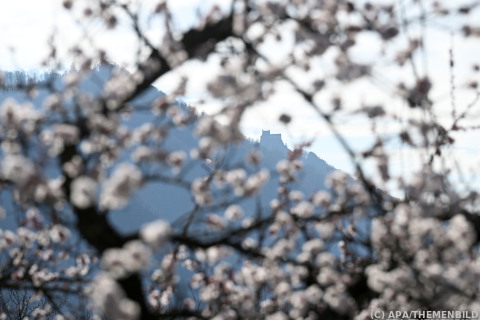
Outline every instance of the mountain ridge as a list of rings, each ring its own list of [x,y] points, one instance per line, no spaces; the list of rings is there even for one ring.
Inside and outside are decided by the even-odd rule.
[[[155,219],[162,218],[172,222],[191,210],[195,206],[189,190],[173,185],[165,185],[152,183],[152,186],[146,186],[136,192],[126,208],[111,211],[110,222],[121,231],[127,233],[136,231],[142,225]],[[242,164],[247,174],[252,174],[262,168],[270,170],[271,178],[258,195],[262,207],[267,208],[271,199],[277,197],[279,182],[276,168],[279,161],[286,158],[291,151],[283,142],[280,134],[271,133],[270,130],[262,130],[262,135],[258,142],[243,138],[242,143],[225,145],[222,155],[224,163],[219,169],[228,171],[238,164]],[[173,107],[180,108],[166,115],[165,121],[161,124],[168,132],[162,143],[162,147],[165,151],[182,150],[187,156],[187,162],[191,163],[189,171],[185,174],[185,178],[191,181],[206,174],[205,163],[202,159],[196,159],[191,155],[198,147],[200,138],[195,132],[195,124],[206,115],[195,114],[193,120],[179,128],[173,126],[169,129],[169,123],[176,122],[175,117],[190,115],[191,106],[176,100]],[[104,93],[113,73],[117,71],[111,66],[96,68],[82,79],[71,79],[78,77],[76,73],[68,72],[62,75],[54,74],[46,75],[42,78],[52,80],[50,87],[60,92],[72,81],[77,81],[80,94],[88,95],[92,99]],[[291,188],[302,192],[306,197],[310,197],[315,191],[327,189],[324,182],[327,175],[337,169],[327,163],[312,152],[304,153],[298,158],[303,162],[304,168],[299,171],[295,181],[291,182]],[[0,92],[0,103],[11,97],[23,103],[29,101],[37,108],[43,108],[49,95],[46,88],[39,90],[33,98],[29,97],[26,93],[14,91]],[[152,86],[132,101],[132,110],[143,108],[147,109],[159,100],[166,96],[163,92]],[[151,122],[152,116],[149,112],[132,112],[129,117],[118,120],[128,128],[139,131]],[[256,150],[262,155],[260,162],[255,166],[248,165],[247,156]],[[131,162],[135,147],[128,150],[121,150],[122,155],[119,159],[123,161]],[[256,205],[254,200],[244,201],[240,204],[246,212],[254,212]],[[132,210],[136,211],[134,223],[127,213]],[[164,201],[160,209],[156,202],[160,198],[169,200]],[[168,173],[169,177],[174,176]]]

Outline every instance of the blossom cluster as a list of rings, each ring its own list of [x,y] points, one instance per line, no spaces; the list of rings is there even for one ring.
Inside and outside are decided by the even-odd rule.
[[[457,132],[471,128],[468,121],[477,100],[457,111],[453,47],[450,53],[452,120],[438,115],[432,93],[438,81],[417,66],[419,53],[426,57],[426,28],[431,18],[456,17],[448,22],[462,20],[479,7],[476,3],[457,6],[440,1],[391,4],[381,1],[234,1],[228,13],[218,5],[198,10],[198,25],[187,31],[177,27],[168,2],[162,1],[150,7],[137,1],[63,1],[62,5],[88,34],[69,51],[78,69],[36,83],[12,79],[7,88],[16,92],[0,103],[0,319],[176,319],[370,319],[372,310],[452,310],[480,312],[479,287],[480,275],[478,193],[473,186],[459,187],[445,163]],[[352,160],[353,176],[338,170],[314,171],[306,153],[313,141],[305,141],[288,150],[269,150],[260,143],[246,142],[242,132],[255,107],[275,101],[274,96],[286,87],[315,113],[307,122],[321,119]],[[361,61],[352,52],[372,37],[381,42],[381,56],[401,72],[401,82],[393,86],[392,95],[413,114],[398,127],[399,116],[383,103],[370,103],[373,93],[360,102],[349,98],[349,85],[375,81],[382,63]],[[110,58],[108,50],[95,48],[96,34],[89,34],[92,25],[112,31],[127,20],[137,41],[132,73],[106,64]],[[221,106],[207,116],[176,100],[176,96],[188,96],[193,74],[182,69],[198,65],[207,65],[213,76],[203,78],[205,102]],[[366,120],[375,138],[372,145],[359,151],[340,134],[345,114]],[[390,154],[392,140],[420,154],[421,166],[412,170],[411,178],[394,174]],[[157,79],[184,74],[168,95],[152,87]],[[278,123],[287,130],[301,117],[281,110]],[[58,53],[53,37],[45,63],[57,66]],[[467,24],[460,29],[464,36],[477,37],[479,28]],[[389,195],[391,185],[397,185],[401,195]],[[379,132],[384,125],[390,128],[388,138]],[[470,81],[465,90],[477,89],[477,83]],[[411,76],[403,78],[406,65],[412,69]],[[330,61],[331,68],[318,67]],[[97,60],[101,67],[91,70]]]

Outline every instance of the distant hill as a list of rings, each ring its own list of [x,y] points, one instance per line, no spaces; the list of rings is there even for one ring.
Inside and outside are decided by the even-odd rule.
[[[36,80],[42,86],[49,81],[52,88],[61,92],[66,82],[72,75],[68,72],[62,75],[56,72],[32,75],[21,72],[6,72],[3,77],[7,88],[0,92],[0,104],[7,99],[12,98],[20,102],[30,102],[38,109],[43,108],[50,89],[48,88],[38,90],[31,96],[22,90],[12,90],[14,86],[20,84],[24,86],[34,85]],[[285,158],[290,151],[282,141],[281,135],[272,133],[268,130],[264,130],[259,142],[245,139],[243,143],[230,146],[225,155],[227,165],[239,161],[244,162],[246,154],[255,148],[262,153],[262,160],[260,167],[275,171],[275,167],[278,161]],[[300,178],[294,185],[307,195],[317,190],[325,188],[324,181],[327,174],[335,169],[313,153],[309,153],[302,156],[307,174],[300,173]],[[192,122],[182,129],[173,129],[164,142],[166,149],[183,150],[188,153],[198,145],[198,138],[193,131],[196,123]],[[95,68],[91,74],[83,79],[79,85],[80,92],[93,97],[99,96],[103,91],[105,82],[110,77],[113,67],[108,66]],[[157,99],[165,94],[151,86],[147,91],[132,102],[132,108],[151,105]],[[136,128],[151,121],[151,115],[145,112],[139,113],[133,112],[130,118],[122,120],[128,128]],[[188,208],[186,201],[179,201],[182,205],[166,207],[164,211],[168,213],[159,213],[170,219],[176,219],[175,215],[169,217],[169,212],[182,212]],[[203,170],[197,168],[189,174],[190,178],[203,174]],[[176,104],[185,112],[191,107],[177,100]],[[275,194],[275,190],[265,190],[266,194]],[[142,196],[138,201],[142,201],[146,198]],[[272,185],[277,183],[272,178]],[[174,199],[181,195],[174,195]],[[125,159],[130,155],[126,154]],[[129,225],[128,229],[133,226]]]
[[[237,167],[243,167],[249,174],[264,168],[270,172],[270,180],[255,198],[241,198],[239,204],[247,215],[258,218],[262,212],[270,212],[270,201],[278,197],[279,179],[276,169],[278,162],[286,158],[291,151],[283,142],[281,135],[264,130],[259,142],[246,139],[239,143],[228,145],[217,158],[209,159],[214,162],[221,158],[220,170],[230,170]],[[110,220],[123,233],[137,232],[141,225],[160,218],[165,219],[177,226],[181,226],[188,214],[195,206],[190,190],[182,187],[161,182],[153,182],[138,190],[125,208],[111,211]],[[199,138],[195,133],[196,124],[205,115],[197,115],[183,127],[170,126],[173,115],[167,115],[167,120],[159,125],[168,128],[168,134],[162,143],[163,150],[183,151],[187,156],[187,168],[181,172],[181,177],[187,181],[208,175],[209,163],[202,159],[194,159],[191,152],[198,147]],[[336,169],[311,152],[302,154],[299,159],[303,164],[294,181],[288,184],[290,189],[300,191],[306,200],[317,191],[327,189],[324,182],[327,175]],[[37,79],[43,79],[39,82],[43,88],[31,95],[24,92],[10,89],[0,92],[0,103],[10,98],[23,102],[31,102],[35,108],[43,108],[50,90],[61,92],[65,89],[67,83],[76,77],[76,73],[68,72],[62,75],[56,73],[37,75]],[[105,86],[114,70],[113,66],[103,66],[95,69],[78,83],[79,94],[87,97],[94,98],[105,93]],[[165,94],[153,87],[151,87],[132,102],[132,109],[146,109]],[[121,123],[130,129],[139,128],[152,122],[152,112],[132,112],[128,117],[120,118]],[[7,88],[20,84],[28,85],[27,76],[20,77],[21,73],[13,73],[5,77]],[[237,197],[232,190],[228,191],[214,190],[215,197],[228,203]],[[261,153],[261,161],[255,166],[249,165],[245,158],[254,151]],[[179,113],[192,114],[192,107],[177,100],[176,105]],[[196,219],[201,219],[216,210],[205,205],[196,214]],[[134,148],[122,150],[120,161],[131,161]],[[366,233],[369,228],[369,223],[363,223]],[[173,173],[169,172],[165,174],[174,177]],[[337,251],[336,247],[332,246],[332,251]]]

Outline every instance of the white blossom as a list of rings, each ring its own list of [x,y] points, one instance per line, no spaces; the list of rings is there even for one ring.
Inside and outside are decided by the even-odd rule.
[[[18,238],[16,234],[10,230],[6,230],[4,231],[0,229],[0,251],[6,250],[8,248],[16,244],[18,240]]]
[[[243,217],[244,213],[242,208],[238,205],[237,205],[233,204],[235,205],[231,205],[226,209],[225,213],[225,217],[229,220],[239,220]]]
[[[21,130],[30,135],[34,130],[36,126],[37,121],[41,118],[41,114],[36,110],[33,107],[30,103],[21,104],[11,98],[8,98],[2,103],[0,111],[0,120],[5,127],[11,128],[15,130]]]
[[[213,201],[212,196],[210,190],[210,185],[207,179],[203,178],[196,178],[191,185],[191,190],[194,196],[195,200],[196,203],[200,205],[205,205],[210,203]]]
[[[253,175],[249,177],[245,183],[241,188],[237,188],[236,191],[237,194],[242,195],[244,194],[248,196],[254,195],[258,194],[258,193],[263,186],[268,182],[269,178],[269,173],[268,171],[264,169]]]
[[[235,169],[228,172],[227,171],[226,177],[226,181],[230,184],[235,187],[237,187],[243,184],[246,178],[247,174],[245,170],[243,169]]]
[[[70,199],[73,205],[81,209],[84,209],[93,206],[95,203],[97,195],[97,190],[98,186],[95,180],[87,176],[81,176],[75,179],[74,179],[71,185],[71,190]]]
[[[79,138],[79,130],[76,126],[68,124],[58,124],[54,126],[53,125],[54,139],[57,139],[59,144],[63,145],[68,144],[73,144],[77,142]]]
[[[287,320],[288,318],[288,316],[284,313],[280,311],[277,312],[269,315],[267,315],[265,319],[268,320]]]
[[[67,162],[63,165],[63,169],[67,174],[70,178],[74,178],[78,176],[83,168],[82,158],[77,155],[71,158],[71,160]]]
[[[307,241],[303,244],[302,249],[304,251],[313,254],[317,254],[321,252],[323,248],[324,244],[322,240],[318,239],[312,239]]]
[[[312,199],[312,203],[316,206],[321,207],[327,207],[330,205],[331,201],[331,194],[325,191],[318,191],[313,195]]]
[[[305,291],[308,301],[312,304],[318,304],[322,298],[323,294],[322,290],[316,285],[315,284],[310,286],[309,286]]]
[[[340,314],[346,315],[353,313],[356,309],[355,301],[347,293],[342,286],[336,285],[338,286],[330,286],[326,291],[323,297],[324,301],[334,310]]]
[[[221,216],[214,214],[209,214],[206,218],[206,222],[209,227],[215,230],[223,230],[226,226],[227,224],[225,220]]]
[[[151,249],[142,242],[138,240],[131,240],[124,245],[123,249],[126,253],[128,260],[129,264],[125,267],[131,272],[138,272],[148,267],[150,263],[150,261],[152,254]]]
[[[291,291],[291,286],[288,282],[284,281],[283,281],[279,283],[278,283],[274,289],[275,293],[280,299],[285,298],[290,295]]]
[[[101,263],[102,269],[106,271],[111,277],[115,279],[119,278],[123,278],[129,274],[127,266],[131,261],[129,260],[130,258],[123,249],[119,248],[112,248],[105,250],[102,256]]]
[[[140,235],[143,241],[144,241],[154,249],[158,250],[164,246],[169,240],[172,234],[172,229],[169,223],[163,220],[157,220],[146,225],[141,228]]]
[[[201,301],[207,302],[207,303],[216,299],[220,296],[220,290],[217,283],[212,283],[208,285],[200,289],[200,293],[199,291]]]
[[[118,165],[108,180],[104,183],[102,192],[100,198],[100,206],[110,209],[117,209],[125,206],[133,192],[139,187],[142,182],[142,174],[138,168],[128,163],[123,163]]]
[[[458,248],[463,251],[467,251],[471,247],[475,240],[475,232],[471,225],[463,215],[457,214],[451,220],[447,232],[447,237],[449,237],[454,245]]]
[[[34,194],[34,197],[36,201],[55,206],[58,209],[62,209],[65,202],[64,196],[63,185],[66,179],[62,176],[54,179],[48,180],[45,184],[45,182],[37,184]]]
[[[50,232],[50,236],[51,240],[55,243],[61,243],[65,242],[69,239],[71,234],[70,230],[66,227],[62,225],[58,224],[56,224],[51,228]]]
[[[5,157],[1,165],[1,170],[3,178],[11,181],[20,187],[24,186],[31,179],[35,172],[34,166],[31,160],[26,158],[21,155],[12,155],[8,154]]]
[[[89,296],[91,302],[98,311],[107,317],[112,319],[127,320],[138,320],[140,313],[140,308],[137,303],[125,297],[125,294],[116,281],[106,274],[101,273],[94,279],[87,289],[87,293]]]
[[[172,168],[172,170],[176,173],[178,173],[183,165],[185,161],[186,157],[186,153],[183,151],[178,151],[170,153],[167,157],[166,161]]]
[[[325,184],[333,189],[338,193],[342,192],[346,187],[347,185],[348,175],[340,170],[337,170],[332,172],[326,177]]]
[[[151,249],[142,242],[138,240],[133,240],[128,242],[121,248],[112,248],[108,249],[103,253],[101,263],[102,268],[113,278],[123,278],[129,274],[138,272],[148,267],[151,257]]]
[[[303,200],[304,196],[303,192],[302,192],[298,190],[293,190],[289,192],[288,197],[290,201],[299,202],[302,200]]]
[[[314,213],[314,208],[313,204],[307,201],[303,201],[291,209],[291,213],[301,218],[307,218],[311,217]]]

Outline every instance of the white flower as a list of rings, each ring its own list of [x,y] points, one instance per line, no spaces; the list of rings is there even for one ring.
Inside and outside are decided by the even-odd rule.
[[[312,254],[316,254],[320,253],[323,248],[324,243],[323,242],[322,240],[318,239],[311,239],[303,244],[302,249],[302,251],[307,252]]]
[[[317,276],[317,281],[320,285],[325,286],[333,285],[334,284],[340,279],[340,275],[337,271],[333,269],[328,267],[324,267],[323,269],[322,267],[320,272]]]
[[[186,153],[182,151],[176,151],[178,152],[173,152],[168,155],[166,160],[167,164],[171,166],[173,171],[176,173],[178,173],[183,165],[185,161],[186,157]]]
[[[298,202],[302,200],[303,200],[304,196],[303,192],[302,192],[298,190],[293,190],[289,192],[288,197],[290,201]]]
[[[265,319],[268,320],[287,320],[289,319],[287,315],[284,313],[280,311],[273,314],[267,315]]]
[[[325,302],[334,310],[340,314],[344,315],[352,313],[355,309],[355,301],[347,294],[342,286],[338,285],[336,286],[330,286],[326,291],[323,297]]]
[[[225,228],[227,224],[225,220],[221,216],[214,214],[208,214],[206,218],[206,222],[209,227],[217,231],[223,230]]]
[[[316,285],[315,284],[308,287],[305,292],[310,303],[314,305],[317,305],[322,297],[323,293],[321,289]]]
[[[194,300],[190,298],[185,298],[183,301],[182,305],[185,309],[190,310],[194,310],[195,306],[195,300]]]
[[[36,239],[37,233],[31,230],[24,227],[19,227],[18,229],[17,227],[17,232],[19,243],[21,246],[25,246],[29,248],[31,248],[33,243]]]
[[[259,288],[262,285],[267,281],[268,277],[269,270],[262,266],[259,266],[247,261],[244,264],[240,270],[235,276],[235,280],[240,283],[247,285],[249,287]]]
[[[291,287],[289,283],[285,281],[283,281],[276,285],[276,286],[274,290],[276,295],[280,298],[284,298],[288,296],[291,292]]]
[[[115,279],[123,278],[128,275],[127,264],[131,263],[127,260],[131,257],[128,257],[123,249],[115,248],[111,248],[104,251],[102,256],[101,263],[102,269],[108,272],[111,277]]]
[[[33,175],[35,171],[32,161],[26,158],[21,155],[9,155],[11,154],[5,156],[2,165],[2,174],[4,179],[12,181],[15,185],[20,186],[24,186]]]
[[[284,211],[279,211],[275,217],[275,222],[279,224],[280,226],[287,227],[291,226],[293,224],[293,220],[291,215]]]
[[[212,200],[212,196],[210,192],[210,185],[207,179],[203,178],[196,178],[191,185],[191,190],[195,198],[195,202],[200,205],[210,204]]]
[[[312,198],[312,201],[315,206],[322,207],[327,207],[330,205],[331,201],[331,194],[325,191],[319,191],[315,193]]]
[[[295,316],[295,318],[300,318],[305,312],[308,307],[309,301],[306,292],[302,291],[295,291],[297,292],[293,292],[289,299],[291,303],[294,308],[290,313],[291,316]]]
[[[59,224],[56,224],[51,228],[50,233],[50,237],[54,243],[62,243],[66,241],[70,236],[70,230],[64,226]]]
[[[161,294],[159,290],[153,290],[148,296],[148,302],[150,306],[154,308],[158,308],[160,305],[160,298]]]
[[[388,238],[389,236],[388,231],[385,225],[383,220],[379,218],[375,218],[372,222],[371,240],[373,245],[380,246],[383,244],[384,240]]]
[[[140,234],[142,240],[155,249],[159,249],[165,245],[168,241],[172,234],[172,229],[169,223],[163,220],[157,220],[146,225],[141,229]]]
[[[227,182],[229,183],[233,186],[238,186],[242,184],[246,178],[247,174],[245,170],[243,169],[235,169],[228,172],[227,171],[226,178],[225,176]]]
[[[151,161],[154,157],[154,155],[153,150],[148,147],[142,145],[135,149],[135,150],[132,154],[132,160],[136,162],[136,163],[145,162]]]
[[[257,241],[254,239],[250,237],[246,237],[242,242],[241,244],[244,249],[252,249],[257,247],[258,245]]]
[[[12,98],[9,98],[4,101],[1,107],[0,115],[0,119],[4,126],[7,127],[18,130],[22,130],[27,133],[32,133],[35,128],[35,122],[41,117],[38,111],[34,110],[32,105],[28,103],[24,104],[20,104]]]
[[[207,262],[211,264],[217,263],[221,258],[227,256],[229,252],[224,248],[217,246],[213,246],[211,247],[210,247],[205,251]]]
[[[109,179],[104,184],[100,200],[100,205],[108,209],[118,209],[125,206],[134,190],[138,188],[142,181],[142,175],[139,169],[133,165],[128,163],[121,163],[115,170]]]
[[[150,248],[148,247],[142,242],[138,240],[133,240],[128,242],[124,245],[124,249],[128,258],[128,263],[125,267],[131,272],[138,272],[149,266],[152,253]]]
[[[244,213],[242,208],[238,205],[234,204],[235,205],[231,205],[226,209],[225,213],[225,217],[229,220],[239,220],[243,217]]]
[[[277,163],[276,168],[277,172],[281,174],[289,174],[290,172],[290,163],[286,160],[282,160]]]
[[[467,251],[475,241],[475,232],[471,224],[467,220],[464,215],[456,214],[451,220],[447,232],[447,237],[451,239],[452,243],[459,249],[462,251]]]
[[[335,257],[330,253],[328,252],[322,252],[317,256],[316,261],[317,266],[322,267],[332,267],[335,265],[336,261]]]
[[[199,142],[198,145],[198,149],[192,149],[190,154],[192,158],[197,159],[197,158],[206,159],[210,159],[214,154],[218,146],[218,144],[210,137],[202,137]]]
[[[337,192],[341,192],[346,186],[347,181],[348,179],[348,175],[341,171],[337,170],[332,172],[326,177],[325,183],[326,185],[332,188]]]
[[[125,297],[125,294],[117,282],[105,273],[102,273],[97,276],[87,288],[87,293],[94,307],[101,313],[110,319],[127,320],[137,320],[140,314],[140,308],[137,303]]]
[[[291,213],[301,218],[307,218],[311,217],[314,213],[314,207],[312,203],[305,201],[301,201],[298,205],[291,209]]]
[[[270,202],[270,208],[275,212],[281,209],[282,203],[281,204],[280,200],[276,199],[272,199]]]
[[[328,222],[319,222],[315,224],[315,228],[318,232],[320,236],[323,240],[325,240],[332,237],[335,233],[336,228],[335,225],[335,224]]]
[[[201,288],[199,294],[200,292],[200,299],[205,302],[207,302],[207,303],[216,299],[220,296],[220,291],[217,284],[215,283],[211,283],[205,287]]]
[[[240,193],[240,196],[244,194],[248,196],[254,195],[258,193],[261,188],[268,182],[269,178],[269,173],[268,171],[264,169],[253,175],[248,178],[243,187]]]
[[[138,240],[133,240],[126,243],[121,249],[117,248],[112,248],[108,249],[103,253],[101,263],[102,268],[110,274],[115,279],[124,277],[131,273],[136,273],[147,267],[151,258],[151,249],[142,242]]]
[[[43,103],[46,109],[50,111],[56,111],[60,109],[61,108],[62,98],[59,94],[55,93],[53,93],[46,97]]]
[[[110,103],[107,103],[107,107],[111,110],[115,110],[119,107],[117,101],[120,101],[126,96],[133,90],[135,86],[135,82],[131,75],[126,73],[113,71],[112,75],[108,81],[104,85],[104,97],[107,98]]]
[[[95,180],[89,177],[85,176],[81,176],[75,179],[74,179],[71,185],[71,190],[70,199],[73,205],[79,208],[84,209],[92,206],[95,202],[97,190],[97,184]]]
[[[80,156],[76,155],[71,160],[67,162],[63,165],[63,169],[70,178],[73,178],[78,176],[82,170],[83,168],[82,158]]]
[[[37,185],[35,191],[34,196],[36,201],[40,202],[44,202],[47,204],[56,204],[58,209],[63,206],[64,200],[64,195],[62,187],[65,180],[63,176],[53,179],[49,180],[45,183],[41,183]]]
[[[383,291],[385,287],[387,282],[386,280],[385,273],[381,269],[379,265],[371,265],[366,268],[366,272],[365,272],[368,278],[368,286],[373,290],[377,292],[381,292]]]
[[[16,234],[10,230],[6,230],[4,231],[0,229],[0,251],[2,251],[16,244],[18,240],[18,238]]]
[[[207,116],[202,116],[199,120],[196,127],[195,133],[199,136],[206,137],[210,137],[216,141],[221,142],[227,142],[231,139],[231,134],[227,127],[223,126],[217,121],[211,117]]]
[[[69,144],[73,144],[77,142],[79,138],[79,133],[80,135],[79,129],[75,126],[67,124],[58,124],[53,127],[54,135],[54,139],[58,139],[58,140],[61,145]]]
[[[273,311],[275,308],[276,304],[272,300],[268,299],[260,302],[260,310],[265,314],[266,314]]]
[[[135,129],[133,133],[132,140],[135,142],[139,143],[143,143],[150,137],[153,132],[154,128],[152,124],[148,123],[146,123]]]
[[[32,317],[35,319],[43,319],[52,312],[50,304],[46,303],[44,307],[39,307],[35,308],[32,312]]]

